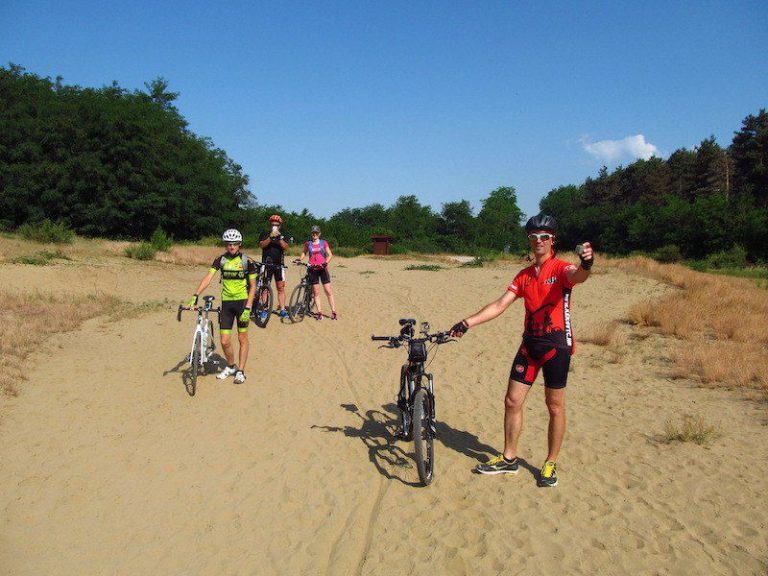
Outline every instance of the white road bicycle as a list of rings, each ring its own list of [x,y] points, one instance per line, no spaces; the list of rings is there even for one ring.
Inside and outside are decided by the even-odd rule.
[[[190,364],[189,380],[185,383],[189,396],[194,396],[196,391],[197,379],[199,372],[205,374],[207,362],[215,351],[214,331],[213,323],[209,318],[209,313],[220,314],[220,308],[212,308],[215,297],[209,295],[203,297],[204,304],[201,306],[187,307],[180,304],[177,313],[177,321],[181,321],[182,312],[186,310],[197,311],[197,320],[192,340],[192,347],[187,359]]]

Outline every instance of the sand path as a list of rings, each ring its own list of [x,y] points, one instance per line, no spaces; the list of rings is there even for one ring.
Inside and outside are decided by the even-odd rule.
[[[671,342],[624,327],[629,339],[620,357],[611,359],[601,347],[583,344],[575,358],[569,386],[569,429],[559,466],[561,485],[551,490],[536,488],[535,475],[545,454],[547,417],[540,383],[530,392],[522,444],[523,470],[515,477],[482,477],[470,473],[474,465],[501,448],[502,401],[510,362],[519,341],[523,307],[517,304],[501,319],[472,331],[461,343],[442,347],[430,368],[436,379],[439,440],[436,444],[436,481],[428,488],[419,487],[410,444],[396,440],[395,392],[403,351],[379,350],[369,339],[371,333],[395,333],[397,318],[410,315],[442,329],[501,293],[517,266],[404,272],[405,261],[338,258],[333,274],[341,320],[291,324],[272,319],[266,330],[253,329],[247,382],[240,387],[205,375],[194,398],[187,395],[181,373],[193,319],[177,323],[171,307],[121,321],[90,320],[77,332],[52,337],[27,363],[28,377],[18,397],[4,401],[0,430],[0,574],[321,574],[534,574],[765,574],[768,560],[768,420],[764,406],[742,392],[704,389],[666,378]],[[178,302],[197,283],[205,268],[106,260],[98,262],[87,275],[78,262],[43,268],[0,266],[2,285],[23,290],[32,276],[50,288],[85,293],[103,289],[137,301],[166,298]],[[668,289],[655,282],[614,271],[598,274],[574,292],[576,338],[603,319],[622,319],[632,304]],[[719,427],[722,436],[709,447],[658,442],[666,421],[694,414]],[[293,270],[288,289],[298,281]]]

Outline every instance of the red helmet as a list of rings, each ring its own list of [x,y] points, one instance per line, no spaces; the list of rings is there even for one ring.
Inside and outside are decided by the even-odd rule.
[[[274,214],[270,216],[268,220],[270,223],[274,222],[280,224],[284,223],[281,217],[281,216],[277,214]]]

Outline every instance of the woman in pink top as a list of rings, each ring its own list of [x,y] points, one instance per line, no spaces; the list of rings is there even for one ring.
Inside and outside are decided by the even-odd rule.
[[[320,238],[321,232],[319,226],[313,225],[311,231],[311,239],[305,242],[302,255],[300,260],[303,260],[305,256],[309,256],[308,262],[310,266],[308,273],[318,311],[317,320],[321,320],[323,316],[319,283],[322,282],[323,288],[331,307],[331,319],[336,321],[337,317],[334,298],[331,286],[331,281],[327,266],[333,256],[328,242]]]

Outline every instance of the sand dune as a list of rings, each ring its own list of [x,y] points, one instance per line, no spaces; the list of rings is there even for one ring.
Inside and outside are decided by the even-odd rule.
[[[618,358],[595,345],[581,344],[574,359],[568,394],[569,428],[559,465],[560,487],[540,490],[534,481],[546,451],[547,416],[540,382],[528,400],[521,452],[525,466],[515,477],[482,477],[470,473],[474,465],[501,449],[503,399],[510,362],[519,343],[523,310],[518,303],[500,319],[471,331],[460,343],[442,346],[430,367],[436,378],[438,429],[435,483],[421,488],[412,458],[413,445],[396,439],[395,392],[403,350],[379,350],[369,336],[396,332],[398,317],[411,316],[443,329],[500,294],[519,266],[509,263],[480,269],[449,266],[437,272],[404,270],[408,260],[336,259],[332,270],[340,320],[292,324],[273,319],[265,330],[252,328],[248,381],[240,387],[205,375],[190,398],[181,380],[193,318],[177,323],[172,306],[125,320],[92,319],[75,332],[52,337],[26,364],[28,380],[19,385],[19,397],[3,400],[0,428],[0,573],[16,575],[145,574],[305,574],[309,575],[474,574],[766,574],[768,567],[768,421],[764,405],[742,392],[706,389],[667,376],[671,341],[623,325],[627,340]],[[41,268],[0,265],[0,280],[6,289],[25,290],[34,285],[78,293],[111,292],[133,302],[186,298],[206,269],[105,258]],[[630,305],[668,290],[656,282],[614,270],[600,271],[574,292],[575,338],[606,320],[623,319]],[[665,423],[693,414],[717,426],[721,435],[708,447],[660,442]],[[299,280],[293,269],[288,281],[289,289]]]

